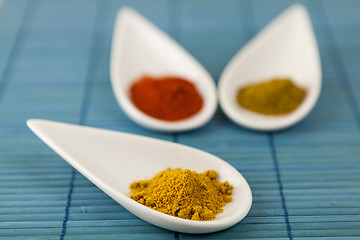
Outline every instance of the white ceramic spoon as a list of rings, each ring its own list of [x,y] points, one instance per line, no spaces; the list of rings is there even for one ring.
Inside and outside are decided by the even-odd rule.
[[[57,122],[31,119],[26,122],[33,132],[71,165],[121,205],[140,218],[154,225],[174,231],[188,233],[208,233],[222,230],[232,226],[237,223],[247,215],[252,203],[252,195],[249,185],[239,172],[226,162],[208,153],[183,145],[136,135]],[[155,174],[168,168],[190,169],[199,172],[212,169],[218,172],[220,181],[228,181],[233,187],[233,201],[226,205],[223,212],[212,221],[195,221],[182,219],[161,213],[144,206],[129,198],[129,186],[133,181],[152,178]]]
[[[119,11],[115,24],[112,43],[111,56],[110,71],[112,87],[117,100],[124,112],[135,122],[142,126],[153,130],[178,132],[197,128],[208,122],[214,114],[217,106],[216,89],[214,81],[209,74],[200,63],[196,60],[183,48],[162,31],[139,14],[130,8],[124,8]],[[156,119],[145,114],[136,108],[129,98],[129,91],[130,85],[144,75],[159,76],[169,76],[169,75],[182,77],[194,83],[204,100],[204,106],[197,114],[190,118],[181,121],[169,122]]]
[[[225,113],[231,120],[240,125],[251,129],[264,131],[281,129],[286,128],[302,120],[311,110],[314,106],[319,96],[321,88],[321,67],[319,53],[314,34],[309,17],[305,8],[301,5],[295,4],[288,9],[274,20],[251,40],[245,47],[236,54],[226,67],[221,76],[219,82],[219,89],[218,93],[221,107]],[[236,94],[239,88],[249,85],[269,80],[278,77],[288,77],[298,86],[306,89],[307,95],[302,104],[293,112],[287,115],[281,116],[267,116],[255,113],[240,107],[236,101]]]

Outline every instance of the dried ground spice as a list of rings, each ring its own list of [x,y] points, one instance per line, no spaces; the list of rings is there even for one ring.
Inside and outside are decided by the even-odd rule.
[[[214,220],[217,214],[222,212],[225,204],[232,201],[232,187],[227,181],[222,183],[217,180],[218,174],[213,170],[209,170],[199,174],[188,169],[184,170],[178,169],[169,169],[159,173],[153,178],[149,180],[144,180],[133,182],[130,186],[132,199],[146,206],[158,211],[174,216],[186,219],[195,220]]]
[[[275,79],[270,81],[252,85],[242,88],[238,92],[236,97],[237,101],[240,106],[252,111],[266,115],[285,115],[290,113],[299,107],[299,106],[306,97],[306,91],[298,87],[289,79]]]
[[[199,112],[203,105],[203,99],[193,83],[180,77],[168,76],[157,78],[149,76],[144,76],[130,86],[130,97],[135,106],[144,113],[155,118],[166,121],[177,121],[189,118]]]

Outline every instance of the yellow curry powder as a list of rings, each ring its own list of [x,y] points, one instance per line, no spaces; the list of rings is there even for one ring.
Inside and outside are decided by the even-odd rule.
[[[226,181],[222,183],[217,181],[218,174],[213,170],[209,170],[199,174],[188,169],[184,170],[178,169],[168,169],[159,173],[150,180],[135,181],[130,186],[132,199],[144,205],[160,212],[181,218],[200,221],[205,220],[214,220],[217,214],[222,212],[225,204],[232,201],[232,191],[233,187]]]
[[[289,113],[293,111],[301,104],[304,99],[306,95],[306,91],[298,87],[289,79],[275,79],[270,81],[253,85],[248,86],[239,90],[237,94],[237,101],[239,105],[249,110],[266,115],[284,115]]]

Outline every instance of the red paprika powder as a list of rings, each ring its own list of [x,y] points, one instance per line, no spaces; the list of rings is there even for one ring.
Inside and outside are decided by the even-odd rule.
[[[166,121],[179,121],[191,117],[201,110],[203,103],[203,98],[197,90],[194,84],[180,77],[168,76],[157,78],[148,76],[144,76],[130,86],[130,96],[132,101],[137,108],[149,116]]]

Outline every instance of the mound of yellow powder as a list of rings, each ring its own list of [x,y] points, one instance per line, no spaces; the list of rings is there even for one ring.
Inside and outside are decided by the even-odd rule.
[[[306,97],[306,91],[303,89],[298,87],[289,79],[275,79],[270,81],[252,85],[240,89],[237,94],[237,101],[239,105],[251,111],[266,115],[285,115],[290,113],[297,109]]]
[[[225,204],[232,201],[232,187],[227,181],[222,183],[217,181],[218,174],[213,170],[209,170],[199,174],[194,171],[177,169],[173,170],[169,169],[159,173],[150,180],[135,181],[130,186],[132,199],[146,206],[163,213],[182,218],[201,221],[202,220],[214,220],[217,214],[222,212]]]

